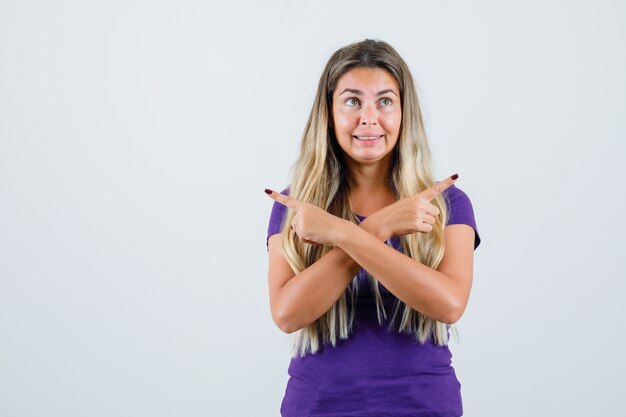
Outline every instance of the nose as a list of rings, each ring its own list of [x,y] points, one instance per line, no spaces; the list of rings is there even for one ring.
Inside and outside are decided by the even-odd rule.
[[[378,116],[377,111],[375,107],[371,105],[367,105],[362,108],[360,120],[360,125],[376,125]]]

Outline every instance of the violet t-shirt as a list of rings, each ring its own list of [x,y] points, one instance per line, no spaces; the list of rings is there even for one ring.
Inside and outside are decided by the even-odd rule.
[[[429,417],[455,417],[463,414],[460,384],[451,365],[451,352],[447,346],[440,346],[428,340],[423,345],[414,340],[414,336],[388,329],[389,319],[393,313],[393,304],[398,299],[379,282],[379,288],[387,316],[382,325],[378,323],[374,296],[365,272],[362,268],[357,274],[360,286],[358,295],[352,332],[346,340],[339,340],[335,347],[326,343],[314,354],[308,354],[303,358],[292,358],[288,370],[289,378],[281,407],[281,416],[286,417],[306,417],[310,416],[339,417],[357,416],[362,417],[406,416]],[[478,248],[480,242],[471,202],[466,194],[453,184],[442,193],[448,205],[449,213],[447,225],[458,224],[469,224],[475,231],[474,249]],[[287,208],[275,201],[271,213],[267,238],[281,231]],[[400,250],[400,238],[392,237],[389,242],[396,250]],[[280,192],[288,196],[288,189]],[[362,220],[366,217],[357,216]]]

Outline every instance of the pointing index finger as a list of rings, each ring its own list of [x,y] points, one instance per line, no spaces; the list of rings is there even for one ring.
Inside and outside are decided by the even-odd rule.
[[[274,191],[269,189],[265,189],[266,194],[271,198],[281,204],[296,211],[297,212],[301,207],[301,202],[293,198],[280,193],[281,192]]]
[[[424,196],[429,202],[436,197],[436,196],[444,191],[454,184],[458,178],[458,174],[455,174],[450,177],[448,177],[438,182],[430,187],[424,191]]]

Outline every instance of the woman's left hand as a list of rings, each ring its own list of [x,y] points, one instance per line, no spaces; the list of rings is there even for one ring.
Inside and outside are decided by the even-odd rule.
[[[269,190],[265,190],[269,197],[295,211],[296,213],[291,222],[291,227],[300,239],[306,243],[335,246],[339,232],[345,224],[345,220],[333,215],[318,207],[308,203],[303,202],[275,191]]]

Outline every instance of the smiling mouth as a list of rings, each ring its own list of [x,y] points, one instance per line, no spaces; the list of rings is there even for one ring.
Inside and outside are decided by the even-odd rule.
[[[354,136],[353,134],[353,138],[363,141],[369,141],[378,139],[382,137],[384,135],[372,136]]]

